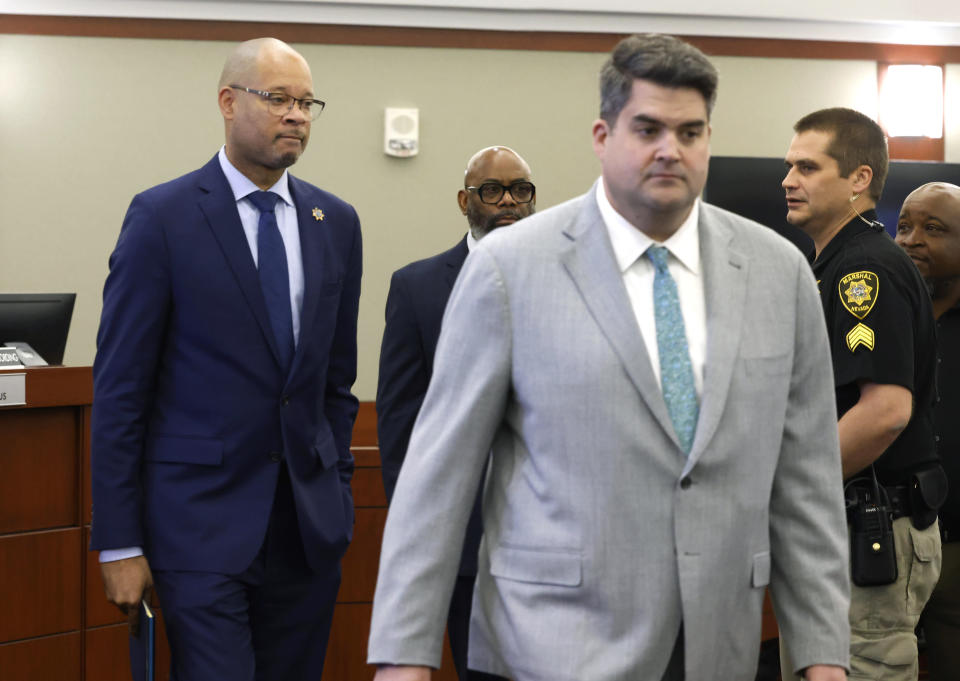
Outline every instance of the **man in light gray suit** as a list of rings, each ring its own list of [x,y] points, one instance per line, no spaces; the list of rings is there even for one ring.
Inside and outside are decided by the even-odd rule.
[[[520,681],[747,680],[755,676],[764,588],[771,587],[779,622],[807,679],[840,681],[847,666],[849,583],[834,399],[827,341],[815,282],[800,252],[768,229],[698,201],[709,162],[709,116],[715,97],[717,73],[700,50],[670,37],[642,34],[618,43],[601,74],[601,117],[592,127],[603,176],[586,195],[524,220],[524,228],[491,234],[467,259],[446,310],[429,389],[412,436],[386,526],[368,655],[380,681],[427,678],[440,661],[445,612],[457,569],[457,540],[465,531],[469,498],[492,451],[483,497],[484,528],[471,624],[470,667]]]

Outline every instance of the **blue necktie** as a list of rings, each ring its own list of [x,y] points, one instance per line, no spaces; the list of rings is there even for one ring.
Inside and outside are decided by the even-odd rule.
[[[655,267],[655,274],[653,291],[657,342],[661,374],[662,393],[676,434],[685,454],[689,454],[694,438],[698,416],[698,406],[693,373],[683,319],[679,302],[676,284],[667,267],[668,251],[666,247],[652,246],[645,253]]]
[[[280,354],[281,369],[289,371],[294,353],[294,342],[288,268],[284,244],[280,234],[274,210],[279,196],[273,192],[257,191],[246,196],[259,211],[258,231],[257,236],[259,278],[270,321]]]

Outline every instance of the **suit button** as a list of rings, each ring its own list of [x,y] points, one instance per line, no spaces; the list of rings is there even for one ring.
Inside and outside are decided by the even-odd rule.
[[[680,482],[680,487],[684,490],[689,489],[692,484],[692,481],[690,477],[684,477]]]
[[[282,406],[286,406],[288,405],[290,400],[289,396],[285,395],[281,397],[281,404]]]
[[[276,463],[281,461],[281,454],[278,452],[274,451],[269,453],[270,462],[271,461]]]

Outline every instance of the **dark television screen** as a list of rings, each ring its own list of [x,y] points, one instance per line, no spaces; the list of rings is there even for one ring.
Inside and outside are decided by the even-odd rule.
[[[704,192],[704,199],[710,203],[753,220],[773,229],[791,241],[806,254],[813,255],[813,241],[801,231],[786,222],[786,212],[785,194],[781,185],[785,172],[784,160],[777,158],[713,156],[710,160],[708,177]]]
[[[706,201],[771,227],[796,243],[810,243],[805,235],[787,223],[784,191],[781,185],[786,170],[782,158],[715,156],[711,158],[708,178],[704,195]],[[894,234],[901,205],[908,194],[921,185],[933,181],[942,181],[960,185],[960,164],[911,161],[891,161],[884,192],[877,207],[878,217],[890,234]]]
[[[6,342],[26,342],[50,365],[62,364],[76,293],[52,293],[50,294],[0,294],[0,345]]]
[[[891,235],[895,235],[900,209],[907,196],[914,190],[925,183],[937,181],[960,185],[960,164],[912,161],[894,161],[890,163],[890,168],[881,199],[877,207],[878,217]]]

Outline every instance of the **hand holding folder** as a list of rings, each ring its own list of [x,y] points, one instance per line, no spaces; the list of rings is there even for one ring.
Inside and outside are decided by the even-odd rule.
[[[137,630],[131,627],[129,642],[129,647],[132,681],[154,681],[155,655],[155,617],[153,612],[146,600],[142,600],[139,609],[139,614]]]

